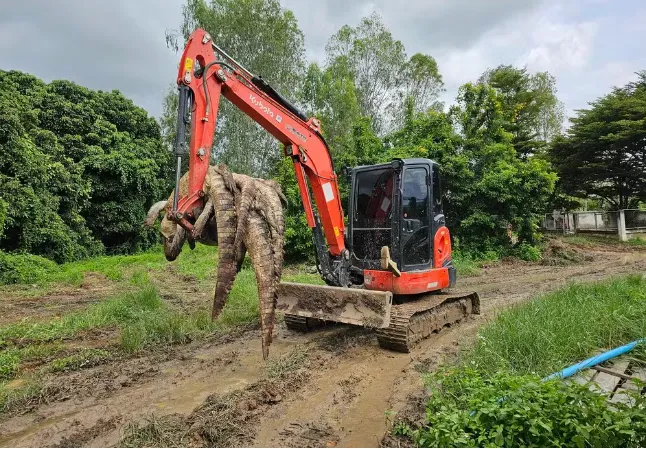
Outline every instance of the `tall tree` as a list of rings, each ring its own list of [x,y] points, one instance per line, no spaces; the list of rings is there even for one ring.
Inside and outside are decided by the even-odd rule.
[[[188,0],[183,9],[183,20],[179,30],[167,34],[168,43],[177,49],[183,46],[189,35],[198,27],[204,28],[212,35],[214,42],[254,74],[260,75],[287,98],[294,99],[298,97],[305,69],[303,35],[292,12],[283,8],[277,0],[213,0],[208,3],[204,0]],[[261,176],[266,175],[276,166],[276,160],[282,155],[278,143],[257,124],[224,99],[220,104],[213,156],[217,160],[228,164],[235,171]],[[173,136],[176,110],[175,101],[167,98],[162,122],[165,136]]]
[[[512,142],[519,156],[524,157],[534,153],[544,148],[547,142],[560,133],[564,116],[562,103],[557,99],[556,92],[555,78],[547,72],[542,72],[531,74],[524,68],[518,68],[511,66],[502,65],[487,71],[479,78],[479,82],[492,86],[500,95],[504,122],[504,129],[512,135]]]
[[[565,193],[580,197],[596,196],[609,202],[613,208],[637,207],[640,201],[646,201],[646,71],[638,72],[638,80],[619,88],[591,103],[590,108],[577,111],[577,116],[571,119],[572,125],[564,137],[555,140],[550,151],[550,156],[560,176],[559,184]]]
[[[169,153],[162,147],[159,127],[154,119],[117,92],[92,91],[67,81],[57,81],[47,84],[30,75],[15,71],[8,72],[0,71],[0,218],[5,222],[0,236],[0,249],[7,251],[21,251],[41,255],[60,262],[82,258],[105,251],[122,252],[140,249],[156,241],[154,233],[142,228],[141,221],[151,203],[166,195],[171,167]]]
[[[363,18],[357,27],[343,26],[330,40],[326,47],[327,67],[335,71],[341,66],[340,74],[348,72],[352,77],[357,88],[359,104],[361,114],[371,118],[374,129],[380,136],[402,124],[406,99],[412,99],[415,111],[424,111],[436,104],[438,96],[444,86],[435,60],[430,56],[417,53],[409,59],[402,43],[394,38],[377,13],[374,13],[368,17]]]
[[[506,225],[511,223],[518,231],[520,241],[535,243],[538,218],[543,211],[556,179],[547,162],[539,158],[519,159],[512,144],[512,135],[504,129],[505,120],[500,95],[491,86],[467,84],[460,88],[457,103],[448,113],[433,111],[409,115],[402,129],[386,137],[386,145],[389,150],[385,158],[396,157],[428,157],[439,163],[443,174],[444,208],[449,226],[463,248],[483,252],[508,247],[511,243],[506,233]]]

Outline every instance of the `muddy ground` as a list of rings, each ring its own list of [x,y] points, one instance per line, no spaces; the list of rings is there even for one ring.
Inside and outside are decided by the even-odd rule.
[[[103,446],[150,441],[158,444],[346,447],[379,445],[395,415],[424,393],[419,371],[431,370],[473,338],[478,329],[500,310],[571,281],[584,282],[627,273],[646,273],[646,250],[609,244],[568,246],[585,257],[565,267],[517,262],[502,262],[484,268],[480,276],[459,279],[459,290],[476,290],[481,296],[482,313],[425,340],[408,355],[380,349],[371,331],[343,326],[331,326],[305,335],[287,331],[282,323],[278,326],[268,362],[263,362],[258,329],[241,330],[236,334],[149,353],[144,356],[115,360],[99,366],[49,378],[43,398],[0,417],[0,446]],[[3,303],[4,310],[17,314],[39,314],[37,303],[74,308],[103,296],[105,292],[95,278],[85,291],[64,292],[53,298],[19,298]],[[145,426],[123,442],[124,431],[134,422]]]

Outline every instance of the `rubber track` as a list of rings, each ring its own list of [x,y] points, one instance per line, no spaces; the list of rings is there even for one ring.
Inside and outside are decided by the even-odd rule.
[[[325,322],[321,320],[314,318],[309,318],[291,314],[284,314],[284,320],[287,328],[294,331],[301,332],[307,332],[322,326]]]
[[[393,305],[391,311],[390,327],[377,330],[377,339],[381,347],[401,352],[408,353],[416,342],[431,335],[446,326],[453,324],[470,315],[480,313],[479,297],[475,292],[463,293],[454,293],[437,295],[433,294],[426,295],[422,298],[411,302]]]

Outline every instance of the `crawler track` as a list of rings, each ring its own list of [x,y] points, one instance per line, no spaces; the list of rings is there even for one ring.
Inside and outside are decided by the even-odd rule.
[[[445,327],[458,322],[472,314],[480,314],[480,302],[477,292],[467,293],[430,294],[414,301],[393,305],[391,311],[390,327],[377,330],[377,339],[381,347],[401,352],[410,352],[411,347],[420,340],[429,336]]]
[[[324,321],[313,318],[303,317],[298,315],[288,314],[284,314],[284,320],[287,328],[294,331],[303,332],[307,332],[314,329],[318,328],[324,325],[325,323]]]

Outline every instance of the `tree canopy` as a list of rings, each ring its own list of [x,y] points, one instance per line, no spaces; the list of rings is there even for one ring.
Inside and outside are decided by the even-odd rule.
[[[556,177],[545,160],[534,158],[527,160],[519,159],[512,144],[512,135],[503,128],[506,123],[500,95],[492,87],[480,84],[476,85],[468,83],[460,88],[457,105],[447,113],[432,111],[412,115],[400,130],[387,137],[386,142],[390,148],[385,158],[398,157],[427,157],[439,163],[444,177],[444,209],[450,229],[458,237],[463,248],[483,252],[507,247],[511,244],[506,233],[506,225],[513,224],[518,231],[520,242],[535,243],[538,219],[554,186]]]
[[[44,256],[59,262],[76,259],[104,252],[134,251],[155,242],[155,234],[141,227],[141,220],[152,201],[167,195],[170,157],[161,144],[159,125],[147,113],[117,92],[92,91],[68,81],[57,81],[47,84],[30,75],[15,71],[0,71],[0,224],[0,250],[21,251]]]
[[[357,27],[344,26],[331,37],[326,47],[327,67],[337,77],[349,76],[355,84],[359,109],[360,113],[371,118],[373,129],[377,134],[382,135],[402,124],[406,101],[411,102],[415,111],[425,111],[433,106],[439,107],[437,100],[439,94],[443,89],[442,78],[435,59],[431,56],[418,53],[408,58],[404,46],[399,40],[395,40],[378,13],[374,13],[362,19]]]
[[[591,103],[589,109],[578,110],[576,117],[571,119],[572,125],[566,135],[555,140],[550,152],[551,159],[560,176],[559,186],[567,194],[580,197],[595,197],[602,198],[614,208],[626,208],[637,207],[640,201],[646,201],[646,70],[638,73],[638,80],[621,87],[616,88],[610,93]]]
[[[503,128],[512,135],[512,144],[521,158],[542,150],[551,139],[561,133],[564,116],[563,107],[556,95],[556,79],[547,72],[529,73],[527,69],[501,65],[484,73],[479,79],[479,83],[491,86],[498,93],[504,119]]]

